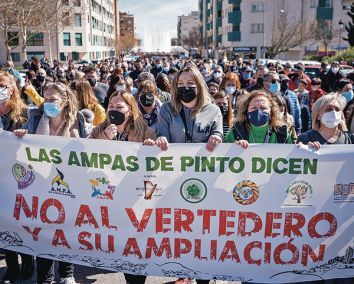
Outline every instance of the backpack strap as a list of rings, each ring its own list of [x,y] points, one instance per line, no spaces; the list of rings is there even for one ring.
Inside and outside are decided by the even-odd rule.
[[[248,142],[249,135],[244,125],[243,124],[238,122],[232,128],[233,134],[235,141],[243,140],[247,140]]]

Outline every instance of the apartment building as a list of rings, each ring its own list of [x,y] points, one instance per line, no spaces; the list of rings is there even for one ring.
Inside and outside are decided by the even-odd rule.
[[[226,53],[237,53],[244,57],[255,58],[261,58],[267,55],[265,47],[271,46],[272,35],[280,17],[286,15],[289,22],[309,24],[323,23],[327,26],[330,39],[329,45],[326,48],[329,53],[348,47],[348,43],[340,39],[340,35],[345,35],[344,27],[339,23],[347,24],[350,19],[346,14],[349,9],[350,11],[351,0],[237,0],[199,0],[199,7],[201,28],[201,32],[203,36],[204,48],[209,54],[217,56]],[[285,53],[280,54],[278,57],[285,60],[300,59],[306,54],[323,54],[325,49],[321,40],[311,39]]]
[[[183,15],[178,17],[177,32],[177,37],[178,39],[177,44],[181,46],[182,45],[182,40],[184,37],[188,37],[190,32],[193,28],[199,28],[200,24],[198,11],[193,11],[188,15]],[[184,46],[188,48],[190,46]]]
[[[51,36],[51,43],[53,59],[58,59],[62,61],[66,61],[71,59],[76,60],[94,60],[101,59],[115,55],[115,39],[116,35],[115,26],[116,9],[118,0],[62,0],[61,5],[71,5],[74,14],[73,23]],[[44,57],[49,58],[50,56],[48,35],[44,33],[39,33],[32,37],[27,43],[27,58],[34,56],[38,58]],[[21,44],[13,49],[11,55],[15,64],[18,65],[24,62],[25,58],[21,58]],[[2,38],[0,38],[0,61],[6,61],[6,56],[5,49],[3,46]],[[15,42],[14,45],[19,44]]]

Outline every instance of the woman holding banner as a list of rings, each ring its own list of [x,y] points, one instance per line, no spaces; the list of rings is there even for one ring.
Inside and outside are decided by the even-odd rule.
[[[295,143],[294,138],[290,135],[288,127],[281,117],[278,105],[274,101],[271,96],[264,91],[258,90],[251,93],[240,107],[240,111],[232,128],[227,135],[224,142],[230,143],[234,143],[241,146],[242,148],[247,149],[250,143],[283,143],[281,144],[290,143],[288,144]]]
[[[158,119],[157,128],[157,138],[156,142],[151,140],[145,142],[146,145],[157,145],[161,150],[166,151],[169,143],[206,143],[206,149],[211,152],[215,149],[216,145],[222,142],[223,136],[223,121],[220,108],[214,104],[211,103],[208,91],[201,74],[197,68],[193,66],[189,66],[178,72],[172,84],[171,91],[171,101],[163,105],[160,111],[160,115]],[[175,283],[189,283],[189,279],[180,279]],[[195,280],[199,283],[209,283],[209,280]]]
[[[27,120],[27,112],[28,110],[26,105],[22,100],[14,78],[8,74],[0,73],[0,129],[7,131],[13,131],[23,127]],[[16,252],[5,250],[5,258],[7,269],[0,283],[12,283],[18,279],[26,280],[32,277],[34,269],[34,257],[30,255],[20,253],[22,260],[21,270],[18,261],[18,255]]]
[[[313,129],[300,135],[298,141],[300,146],[304,144],[317,150],[320,149],[321,145],[328,144],[354,144],[354,133],[346,130],[347,128],[343,112],[345,102],[341,96],[329,94],[324,96],[323,96],[315,102],[312,111],[312,125]]]
[[[122,91],[120,92],[114,92],[109,99],[107,111],[106,120],[94,129],[89,137],[93,139],[116,140],[118,141],[143,142],[148,139],[154,140],[157,138],[154,130],[148,127],[140,111],[133,95],[126,91]],[[127,283],[132,284],[144,284],[147,276],[140,275],[124,274]]]
[[[26,133],[44,135],[84,138],[88,137],[93,126],[87,123],[84,114],[79,111],[75,95],[68,87],[61,83],[49,83],[44,90],[44,102],[42,108],[30,110],[28,121],[24,127],[26,129],[18,129],[13,132],[18,138],[22,138]],[[37,257],[37,283],[52,283],[54,280],[54,260]],[[75,284],[74,273],[74,264],[59,261],[59,274],[61,279],[60,283],[67,284]]]

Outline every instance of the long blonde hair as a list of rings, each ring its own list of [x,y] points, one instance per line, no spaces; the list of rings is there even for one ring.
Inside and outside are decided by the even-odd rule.
[[[140,140],[144,140],[145,132],[148,127],[148,126],[143,117],[139,109],[135,98],[132,94],[127,91],[121,91],[119,92],[114,92],[111,96],[109,100],[109,104],[110,103],[113,97],[117,97],[118,96],[122,98],[127,104],[129,109],[129,113],[130,113],[128,120],[125,126],[125,130],[128,134],[129,136],[136,137]],[[109,118],[108,111],[107,112],[107,120],[109,123]]]
[[[235,120],[235,123],[243,123],[248,131],[250,128],[250,124],[247,117],[248,115],[248,107],[250,103],[255,97],[260,96],[264,96],[269,102],[271,111],[270,112],[270,116],[269,125],[274,129],[275,129],[282,126],[286,124],[285,123],[281,118],[279,108],[278,106],[273,99],[266,91],[261,90],[257,90],[250,93],[250,94],[243,102],[240,106],[239,111]]]
[[[20,96],[20,93],[17,87],[17,85],[14,77],[8,73],[2,73],[1,71],[0,76],[0,81],[4,79],[9,81],[9,84],[11,88],[12,92],[12,93],[9,98],[8,105],[10,109],[10,119],[13,121],[14,125],[19,124],[19,125],[23,125],[26,121],[27,119],[26,115],[27,111],[27,107],[25,103],[23,101]]]
[[[44,93],[49,90],[54,90],[59,93],[65,104],[63,110],[63,119],[66,123],[66,127],[64,128],[69,128],[74,124],[77,119],[78,105],[75,95],[68,86],[58,82],[54,83],[50,82],[51,83],[48,83],[44,90]]]
[[[194,66],[189,66],[179,71],[173,80],[171,88],[171,98],[170,103],[172,112],[174,115],[178,115],[182,108],[182,103],[178,96],[177,92],[178,86],[178,81],[181,74],[185,72],[189,72],[192,76],[196,83],[197,91],[197,101],[195,106],[191,113],[191,117],[194,118],[201,110],[206,104],[210,100],[210,96],[203,77],[198,69]]]
[[[315,130],[319,130],[322,124],[318,117],[319,112],[327,105],[333,101],[337,102],[339,104],[341,111],[340,110],[341,116],[341,120],[338,126],[339,129],[343,131],[348,131],[345,121],[343,110],[345,106],[345,103],[340,95],[331,93],[323,96],[317,100],[313,106],[312,111],[312,128]]]

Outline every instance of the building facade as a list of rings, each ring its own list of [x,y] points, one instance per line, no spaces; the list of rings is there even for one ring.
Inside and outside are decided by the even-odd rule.
[[[199,29],[200,24],[198,11],[193,11],[188,15],[183,15],[178,17],[177,32],[177,45],[182,46],[183,46],[183,45],[182,40],[184,37],[188,37],[190,32],[193,28]],[[188,48],[190,46],[184,46]]]
[[[120,26],[120,36],[123,37],[129,35],[133,35],[135,38],[135,24],[134,15],[130,14],[126,12],[119,12]]]
[[[199,0],[199,7],[201,28],[201,32],[203,36],[204,54],[217,57],[227,53],[236,53],[247,58],[261,58],[267,56],[265,47],[271,46],[272,38],[280,18],[286,16],[288,23],[301,23],[305,26],[311,24],[316,26],[319,22],[325,26],[328,33],[328,46],[324,46],[323,40],[319,39],[311,39],[285,53],[278,55],[279,59],[290,60],[295,60],[300,59],[307,54],[323,54],[325,50],[329,53],[348,47],[348,43],[340,38],[346,33],[343,25],[338,24],[342,21],[346,25],[350,19],[346,14],[350,10],[351,0],[236,0]]]
[[[52,59],[58,59],[62,61],[73,60],[96,60],[101,59],[115,55],[115,44],[116,34],[115,26],[116,8],[118,0],[67,0],[62,2],[62,5],[72,5],[73,17],[73,23],[55,34],[51,36]],[[35,56],[40,59],[45,56],[46,58],[50,58],[49,41],[48,35],[44,33],[39,33],[30,39],[27,45],[27,59]],[[11,54],[13,60],[16,65],[23,63],[26,58],[21,58],[21,44],[13,49]],[[0,37],[0,61],[5,61],[6,57],[5,48],[2,48],[3,43]]]

